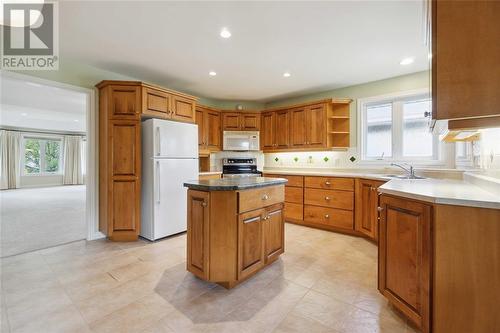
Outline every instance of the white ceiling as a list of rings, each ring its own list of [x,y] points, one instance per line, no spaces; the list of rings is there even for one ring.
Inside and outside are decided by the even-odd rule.
[[[60,2],[60,46],[61,56],[93,65],[97,67],[206,97],[214,98],[264,101],[378,80],[428,69],[428,48],[423,45],[422,28],[422,1],[409,1],[238,2],[223,2],[109,1],[72,1]],[[218,34],[224,26],[232,32],[231,39],[222,39]],[[415,57],[415,62],[407,66],[400,66],[401,59],[410,56]],[[217,71],[217,77],[209,77],[208,71]],[[289,79],[282,76],[288,70],[292,75]]]
[[[2,126],[48,131],[77,132],[85,132],[86,128],[86,95],[83,93],[15,78],[9,76],[1,75],[1,82],[0,118]]]

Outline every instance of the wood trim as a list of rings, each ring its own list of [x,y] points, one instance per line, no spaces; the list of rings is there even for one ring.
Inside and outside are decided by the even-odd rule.
[[[171,94],[176,95],[197,101],[198,97],[177,91],[162,87],[158,85],[147,83],[140,81],[131,81],[111,80],[104,80],[95,85],[98,89],[108,86],[113,85],[118,85],[139,86],[160,90]]]
[[[294,108],[299,108],[313,106],[321,104],[326,104],[333,103],[344,104],[342,103],[348,104],[352,102],[354,100],[347,98],[332,98],[328,99],[325,99],[306,102],[277,107],[273,108],[269,108],[262,111],[265,112],[276,111]]]
[[[459,130],[480,129],[487,128],[500,127],[500,116],[490,116],[492,117],[470,118],[466,119],[448,120],[448,128],[451,132],[451,130]]]

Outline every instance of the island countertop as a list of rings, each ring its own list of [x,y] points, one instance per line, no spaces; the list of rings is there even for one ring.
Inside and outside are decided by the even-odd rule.
[[[262,187],[285,184],[287,181],[287,179],[281,178],[259,177],[249,177],[247,178],[226,178],[218,179],[196,180],[188,181],[184,183],[184,187],[188,187],[190,189],[204,191],[228,191],[243,190],[255,188]]]

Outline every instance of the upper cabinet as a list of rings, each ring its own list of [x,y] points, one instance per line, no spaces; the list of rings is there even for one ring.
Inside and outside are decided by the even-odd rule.
[[[221,148],[221,119],[220,112],[215,109],[199,105],[196,105],[196,122],[198,125],[198,136],[199,148],[200,152],[204,152],[219,151]]]
[[[224,131],[258,131],[260,128],[260,113],[255,111],[248,111],[234,112],[222,111],[222,125]]]
[[[433,0],[432,4],[432,81],[433,119],[456,119],[500,115],[500,66],[498,62],[500,58],[500,1],[439,1]]]
[[[332,149],[347,149],[349,146],[350,127],[349,122],[350,104],[351,100],[347,99],[337,99],[333,100],[326,100],[272,110],[262,113],[261,128],[261,146],[263,151],[286,151]]]
[[[121,119],[135,119],[141,116],[159,118],[178,121],[194,123],[195,119],[196,97],[137,81],[103,81],[96,86],[100,87],[109,86],[112,92],[113,99],[110,106],[115,116]]]

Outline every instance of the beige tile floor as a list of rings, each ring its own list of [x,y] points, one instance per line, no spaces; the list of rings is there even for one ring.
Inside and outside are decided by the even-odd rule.
[[[397,314],[378,293],[376,287],[376,246],[363,239],[287,224],[286,229],[286,252],[279,260],[244,283],[231,290],[199,280],[185,270],[185,234],[154,243],[142,241],[131,243],[114,243],[104,240],[89,242],[82,241],[39,251],[2,259],[1,332],[232,332],[240,333],[255,332],[414,332],[401,317]]]

